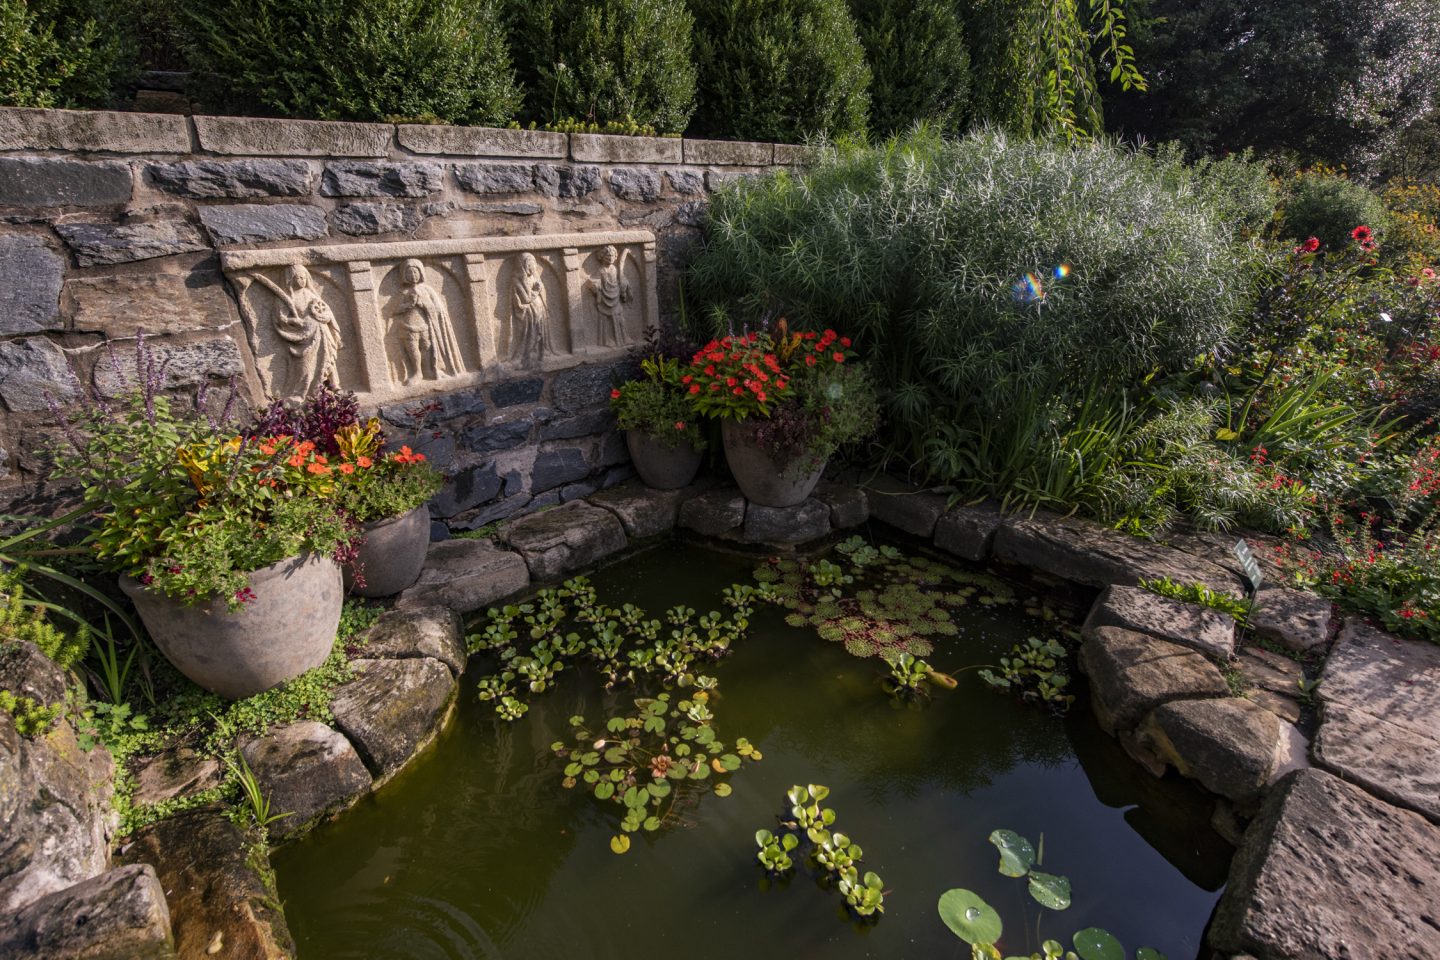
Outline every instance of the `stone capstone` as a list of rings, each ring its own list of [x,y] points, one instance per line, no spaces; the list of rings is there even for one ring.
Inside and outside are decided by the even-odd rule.
[[[682,147],[680,138],[639,137],[603,134],[591,134],[573,133],[570,137],[571,156],[574,160],[584,162],[625,163],[680,163],[682,159]]]
[[[442,662],[424,657],[401,659],[359,659],[350,662],[356,677],[336,688],[331,708],[336,724],[355,747],[365,765],[376,778],[388,776],[401,768],[435,732],[454,691],[456,682],[449,669]]]
[[[627,536],[634,539],[643,539],[667,533],[674,528],[685,492],[678,490],[658,490],[650,488],[639,482],[627,482],[591,495],[588,500],[592,505],[609,511],[619,519]]]
[[[1248,619],[1251,630],[1256,636],[1279,643],[1287,649],[1300,653],[1322,649],[1329,641],[1331,617],[1331,602],[1308,592],[1288,587],[1262,585],[1255,597],[1255,605]]]
[[[268,197],[303,197],[312,194],[315,182],[315,170],[308,161],[294,159],[245,159],[241,160],[203,160],[148,164],[145,168],[146,179],[157,188],[169,194],[190,199],[246,199]]]
[[[137,805],[152,806],[174,799],[188,797],[220,786],[224,779],[224,771],[217,759],[199,754],[191,747],[177,746],[136,762],[133,771],[135,785],[133,799]]]
[[[457,612],[442,604],[428,607],[416,606],[385,612],[378,621],[354,640],[368,659],[401,659],[415,657],[427,657],[443,662],[456,676],[463,671],[467,658],[462,622]]]
[[[1233,618],[1216,610],[1158,595],[1138,587],[1112,585],[1105,588],[1093,606],[1082,628],[1082,635],[1101,627],[1117,627],[1158,637],[1196,650],[1209,656],[1224,659],[1235,651],[1235,622]]]
[[[638,168],[629,168],[622,167],[611,169],[608,174],[608,181],[611,191],[622,199],[637,202],[652,202],[661,196],[661,180],[659,174],[654,171]]]
[[[0,336],[40,332],[60,328],[59,303],[65,265],[64,260],[38,237],[30,236],[0,236]]]
[[[397,124],[397,135],[401,145],[414,153],[425,154],[564,158],[568,150],[568,136],[563,133],[536,130],[417,124]]]
[[[458,163],[452,167],[456,181],[461,188],[469,192],[483,195],[525,193],[535,189],[535,165],[526,164]]]
[[[846,484],[823,481],[814,490],[814,497],[830,509],[830,525],[836,529],[846,529],[864,524],[869,516],[868,500],[863,490]]]
[[[396,197],[415,198],[428,196],[442,190],[444,182],[442,167],[434,163],[412,162],[335,161],[326,165],[321,178],[320,195],[332,197]]]
[[[529,515],[511,523],[505,534],[510,546],[523,556],[534,580],[559,579],[581,570],[625,548],[627,541],[622,523],[609,511],[577,501],[550,510]]]
[[[940,494],[922,491],[887,477],[879,477],[865,484],[870,516],[902,531],[928,540],[932,537],[937,523],[946,508],[946,497]]]
[[[1116,627],[1101,627],[1092,631],[1083,643],[1080,653],[1080,665],[1090,678],[1092,707],[1102,728],[1111,735],[1131,729],[1156,707],[1173,700],[1221,697],[1229,693],[1228,687],[1219,669],[1197,652],[1175,644]]]
[[[431,516],[439,518],[450,518],[498,496],[503,482],[496,472],[494,463],[486,463],[454,473],[441,490],[430,502]]]
[[[253,243],[280,240],[317,240],[328,233],[324,212],[317,207],[301,204],[237,204],[236,205],[199,207],[199,217],[216,244]]]
[[[104,747],[82,751],[70,724],[62,718],[46,733],[33,739],[20,736],[9,713],[0,710],[0,917],[108,869],[113,763]]]
[[[213,378],[225,380],[242,375],[243,367],[238,348],[233,338],[223,336],[179,344],[151,340],[148,345],[155,363],[163,368],[160,382],[163,389],[173,389],[201,384]],[[94,383],[97,392],[106,397],[117,397],[139,385],[136,355],[129,351],[117,351],[98,362],[95,368]]]
[[[243,757],[276,814],[291,814],[272,823],[268,829],[272,837],[279,838],[299,833],[318,818],[348,806],[352,800],[370,790],[373,780],[355,749],[345,737],[330,727],[315,721],[300,721],[271,729],[265,736],[250,740],[242,748]]]
[[[168,902],[176,955],[183,958],[217,955],[260,960],[281,960],[294,956],[294,946],[280,906],[267,859],[252,856],[256,837],[242,832],[221,810],[210,808],[181,813],[137,830],[119,858],[127,865],[148,864],[153,868]],[[208,949],[218,941],[220,950]]]
[[[708,537],[718,536],[740,526],[744,521],[747,508],[746,500],[738,490],[732,487],[708,491],[682,503],[677,521],[681,527]]]
[[[1208,931],[1208,944],[1220,955],[1246,953],[1268,960],[1291,958],[1310,960],[1431,960],[1440,955],[1440,923],[1435,909],[1440,900],[1440,829],[1410,812],[1389,806],[1322,770],[1301,770],[1281,780],[1250,825],[1231,865],[1229,879]]]
[[[600,168],[596,166],[587,166],[540,164],[535,167],[534,175],[536,187],[541,193],[552,198],[573,199],[583,198],[596,190],[600,183]]]
[[[559,449],[543,450],[537,454],[531,473],[530,490],[531,494],[538,494],[588,476],[592,468],[580,449],[573,447],[564,447]]]
[[[1139,734],[1148,747],[1185,777],[1199,781],[1207,790],[1240,803],[1254,801],[1269,782],[1276,762],[1281,733],[1280,724],[1274,715],[1248,700],[1233,698],[1185,700],[1162,704],[1145,720]]]
[[[1135,538],[1090,521],[1038,512],[1033,517],[1017,515],[1006,517],[995,532],[994,555],[1003,561],[1029,567],[1069,581],[1099,587],[1114,583],[1135,586],[1140,579],[1167,577],[1181,584],[1201,583],[1238,598],[1246,595],[1245,587],[1234,573],[1218,564],[1169,547]]]
[[[143,273],[95,277],[71,278],[66,285],[66,293],[72,305],[71,326],[75,331],[105,333],[109,338],[130,337],[142,331],[149,335],[223,328],[238,321],[238,314],[218,274],[193,271],[185,275],[166,273]],[[117,346],[119,352],[131,352]]]
[[[385,157],[395,136],[395,128],[390,124],[195,115],[192,119],[201,148],[212,153],[247,156]]]
[[[123,153],[183,153],[190,149],[189,129],[185,117],[147,113],[91,110],[0,108],[0,151],[27,150],[101,151]]]
[[[0,398],[11,412],[31,412],[47,409],[47,397],[61,406],[79,398],[79,383],[70,367],[65,352],[49,340],[37,338],[0,342]]]
[[[152,867],[145,863],[117,868],[50,894],[0,920],[0,957],[12,960],[167,960],[174,957],[170,912],[161,885]]]
[[[830,533],[830,507],[812,497],[793,507],[775,508],[752,503],[746,509],[743,527],[743,540],[753,543],[788,545],[810,542]]]
[[[139,261],[181,253],[205,251],[210,247],[196,227],[183,221],[167,220],[144,223],[119,225],[82,223],[57,224],[56,229],[73,253],[79,266],[86,267]]]
[[[463,614],[481,609],[502,598],[523,590],[529,585],[529,572],[525,561],[519,554],[498,548],[488,540],[457,538],[430,545],[424,567],[416,583],[402,592],[397,604],[401,608],[441,605]]]
[[[131,199],[133,182],[130,166],[126,163],[110,161],[83,161],[56,158],[0,157],[0,205],[36,207],[101,206],[124,204]]]
[[[687,138],[683,142],[684,159],[688,163],[736,166],[770,166],[774,157],[774,145],[770,143],[720,140],[700,140]]]
[[[984,502],[979,504],[954,506],[945,512],[936,523],[934,533],[934,543],[936,547],[951,554],[973,562],[982,562],[988,559],[992,552],[995,535],[1003,519],[999,506],[991,502]]]

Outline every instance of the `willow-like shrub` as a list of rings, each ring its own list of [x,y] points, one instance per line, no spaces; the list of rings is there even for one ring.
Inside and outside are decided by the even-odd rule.
[[[1005,488],[1062,436],[1082,407],[1093,422],[1099,405],[1126,406],[1126,390],[1159,373],[1188,367],[1199,354],[1221,348],[1249,298],[1252,254],[1216,210],[1233,208],[1232,177],[1185,169],[1173,154],[1143,154],[1102,143],[1063,147],[982,131],[953,142],[923,130],[876,147],[841,147],[807,173],[734,182],[714,197],[706,243],[688,274],[687,288],[705,309],[693,312],[714,333],[782,311],[795,326],[851,330],[884,392],[893,451],[938,479]]]

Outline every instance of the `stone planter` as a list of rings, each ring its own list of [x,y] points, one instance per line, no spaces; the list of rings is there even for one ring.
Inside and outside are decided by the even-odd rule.
[[[722,435],[727,462],[740,490],[749,501],[768,507],[790,507],[801,503],[811,494],[823,473],[825,461],[814,461],[802,453],[775,456],[759,445],[755,438],[756,430],[765,422],[760,420],[737,421],[727,419],[722,421]]]
[[[626,430],[626,443],[632,462],[645,485],[656,489],[669,490],[682,488],[692,482],[699,470],[702,459],[702,452],[689,442],[667,446],[645,433],[633,430]]]
[[[232,700],[258,694],[323,663],[332,649],[339,622],[343,597],[340,567],[330,558],[311,553],[289,558],[250,573],[248,582],[256,598],[232,613],[221,598],[191,606],[145,587],[130,577],[120,577],[120,587],[134,602],[141,619],[158,648],[180,672],[204,688]]]
[[[431,523],[427,504],[423,504],[402,515],[362,525],[365,539],[358,551],[355,563],[363,575],[364,587],[356,587],[350,566],[344,568],[344,586],[347,592],[358,596],[372,598],[397,594],[417,581],[425,561],[429,544]]]

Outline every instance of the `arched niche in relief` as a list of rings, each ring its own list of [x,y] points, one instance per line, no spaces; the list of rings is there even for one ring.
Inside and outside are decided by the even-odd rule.
[[[528,368],[542,367],[547,359],[571,354],[574,348],[570,319],[570,304],[565,282],[563,262],[555,251],[525,251],[507,256],[500,262],[494,283],[494,319],[500,361]]]
[[[478,350],[474,343],[465,288],[450,258],[408,258],[375,265],[377,272],[384,270],[376,290],[389,376],[394,384],[409,386],[456,377],[478,368]]]
[[[342,266],[290,264],[256,268],[235,281],[248,341],[265,394],[287,398],[307,396],[323,382],[342,389],[368,390],[356,347],[359,336],[349,295],[346,289]]]

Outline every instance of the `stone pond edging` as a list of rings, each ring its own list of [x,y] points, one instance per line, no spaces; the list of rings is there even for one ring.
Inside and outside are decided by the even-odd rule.
[[[1010,564],[1099,591],[1083,627],[1079,661],[1090,680],[1090,703],[1102,727],[1155,776],[1172,769],[1217,796],[1216,826],[1238,844],[1229,882],[1206,937],[1216,960],[1352,960],[1363,955],[1432,960],[1440,954],[1433,904],[1440,901],[1440,743],[1440,648],[1389,636],[1353,618],[1332,624],[1329,603],[1288,587],[1266,587],[1250,634],[1306,658],[1335,646],[1319,677],[1320,721],[1310,745],[1300,700],[1304,666],[1268,647],[1239,644],[1230,618],[1134,588],[1142,578],[1160,576],[1241,593],[1240,573],[1225,549],[1232,538],[1175,537],[1169,545],[1140,541],[1088,521],[1047,514],[1005,515],[993,504],[949,506],[945,496],[887,481],[824,484],[809,501],[783,512],[750,506],[734,489],[705,480],[681,491],[655,491],[631,481],[502,525],[495,540],[455,539],[432,544],[425,574],[366,635],[356,677],[335,692],[335,726],[301,721],[240,745],[276,810],[295,814],[275,824],[276,839],[291,837],[345,808],[393,776],[440,732],[453,712],[456,683],[466,657],[459,616],[612,561],[630,549],[681,533],[737,550],[796,549],[828,543],[841,531],[873,519],[964,560]],[[281,957],[293,949],[268,883],[268,864],[246,861],[251,841],[216,812],[196,811],[143,830],[108,870],[47,893],[0,927],[0,957],[63,955],[15,952],[15,944],[68,944],[62,910],[110,896],[135,923],[108,935],[134,945],[132,956],[201,955],[217,934],[227,943],[252,942],[256,957]],[[199,863],[217,893],[196,898]],[[185,838],[193,836],[214,848],[200,853]]]

